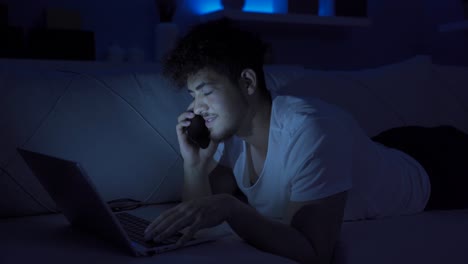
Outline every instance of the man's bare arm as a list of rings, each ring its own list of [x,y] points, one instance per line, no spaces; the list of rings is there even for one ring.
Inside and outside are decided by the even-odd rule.
[[[241,203],[233,201],[235,210],[227,221],[235,232],[248,243],[261,250],[286,257],[302,263],[330,263],[336,242],[340,233],[346,197],[346,191],[323,199],[313,201],[297,203],[298,202],[290,202],[288,210],[284,219],[290,219],[290,223],[273,221],[264,217],[253,208]]]
[[[184,167],[184,181],[182,195],[182,201],[188,201],[200,198],[211,195],[212,193],[210,185],[208,176],[214,169],[216,165],[214,159],[212,162],[208,162],[205,166],[201,166],[197,168],[189,167]]]
[[[211,195],[224,193],[232,195],[244,202],[247,200],[238,187],[231,169],[218,163],[213,159],[206,167],[206,168],[199,171],[185,168],[184,171],[184,190],[183,201],[186,201]]]

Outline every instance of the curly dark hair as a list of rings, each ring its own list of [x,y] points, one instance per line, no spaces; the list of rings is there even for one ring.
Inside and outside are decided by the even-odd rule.
[[[264,58],[268,46],[258,37],[254,34],[234,27],[229,19],[221,19],[207,22],[194,26],[185,36],[181,38],[175,46],[166,56],[163,62],[163,74],[175,83],[177,87],[181,89],[185,87],[188,78],[203,69],[209,69],[228,77],[234,83],[238,82],[242,70],[248,68],[254,70],[257,76],[257,82],[259,89],[263,93],[267,91],[265,87],[265,79],[263,71]]]

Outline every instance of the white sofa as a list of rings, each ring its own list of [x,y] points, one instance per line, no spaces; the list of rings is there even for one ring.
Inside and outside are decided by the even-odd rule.
[[[0,60],[0,166],[11,174],[0,173],[0,263],[24,263],[32,261],[80,263],[84,262],[145,263],[156,261],[160,263],[251,263],[255,262],[286,263],[291,261],[255,249],[232,235],[217,241],[148,258],[133,258],[91,235],[70,229],[63,215],[51,212],[56,210],[54,203],[16,152],[17,146],[80,162],[86,170],[104,199],[130,198],[150,202],[177,202],[180,197],[182,177],[181,161],[175,132],[176,118],[188,105],[190,98],[185,91],[178,93],[159,75],[159,65],[109,64],[105,63],[44,61]],[[453,125],[468,133],[468,68],[436,65],[426,56],[418,56],[405,61],[372,69],[353,71],[319,71],[295,65],[269,65],[265,67],[268,87],[274,95],[287,93],[302,96],[315,96],[336,104],[351,112],[371,137],[388,128],[406,125],[419,125],[430,126],[444,124]],[[334,263],[468,263],[468,210],[426,212],[415,215],[360,221],[344,222],[341,237],[335,253]],[[155,213],[163,207],[145,208]]]

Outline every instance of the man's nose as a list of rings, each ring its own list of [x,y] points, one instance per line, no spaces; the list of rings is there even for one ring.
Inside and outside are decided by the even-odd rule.
[[[203,115],[207,110],[207,106],[202,100],[198,99],[195,98],[194,103],[194,110],[193,110],[195,114],[199,115]]]

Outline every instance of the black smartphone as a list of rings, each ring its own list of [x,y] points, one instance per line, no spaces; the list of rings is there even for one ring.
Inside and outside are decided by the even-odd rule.
[[[192,142],[196,145],[203,149],[205,149],[209,146],[210,140],[210,132],[206,126],[205,121],[203,117],[199,115],[195,115],[195,117],[191,120],[191,124],[187,127],[186,131],[189,139]]]

